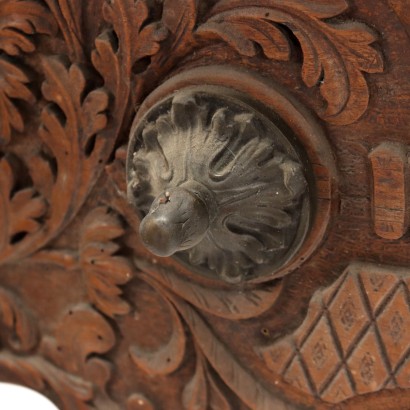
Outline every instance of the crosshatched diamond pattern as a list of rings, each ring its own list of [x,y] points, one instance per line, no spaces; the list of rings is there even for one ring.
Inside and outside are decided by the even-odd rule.
[[[286,346],[294,346],[292,355],[286,354],[286,363],[282,359],[280,369],[276,368],[290,384],[325,401],[338,403],[356,395],[376,392],[383,389],[399,388],[410,388],[410,270],[384,267],[377,265],[356,263],[349,266],[343,274],[333,285],[316,293],[313,297],[305,320],[292,336],[286,338]],[[264,350],[264,356],[275,357],[283,348],[283,340]]]
[[[409,353],[410,341],[410,316],[402,313],[408,309],[408,299],[407,290],[405,286],[401,284],[390,301],[382,312],[378,317],[377,322],[392,368],[395,369]]]
[[[328,308],[329,315],[343,350],[343,354],[347,354],[352,346],[357,342],[357,338],[361,333],[365,327],[369,325],[370,321],[365,304],[362,297],[360,287],[355,276],[347,276]]]
[[[332,331],[327,319],[324,315],[318,323],[313,332],[312,331],[301,350],[301,355],[305,364],[308,369],[317,391],[321,391],[330,375],[334,373],[340,361],[340,359],[337,348],[334,343],[333,338],[331,333]]]

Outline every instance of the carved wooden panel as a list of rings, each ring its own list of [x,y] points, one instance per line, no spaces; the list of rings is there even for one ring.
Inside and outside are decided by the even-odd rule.
[[[0,379],[25,385],[45,394],[62,409],[156,409],[217,410],[338,409],[407,410],[410,406],[410,297],[409,200],[410,0],[97,0],[0,0]]]
[[[306,318],[302,324],[292,335],[278,341],[261,351],[263,356],[273,371],[278,371],[292,384],[296,387],[332,403],[338,403],[356,395],[371,393],[385,389],[401,388],[406,389],[410,388],[409,338],[410,310],[408,302],[409,286],[409,270],[366,264],[354,264],[349,266],[340,278],[333,284],[324,290],[319,290],[311,299]]]

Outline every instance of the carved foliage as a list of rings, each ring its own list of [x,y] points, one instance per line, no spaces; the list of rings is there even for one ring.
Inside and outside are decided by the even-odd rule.
[[[121,40],[121,45],[125,48],[122,55],[129,63],[125,66],[130,70],[135,63],[144,57],[156,54],[160,48],[159,42],[165,39],[168,33],[166,29],[160,22],[156,22],[144,25],[149,15],[149,9],[145,0],[137,0],[136,2],[128,0],[122,0],[122,1],[110,3],[104,3],[103,9],[105,20],[112,24],[118,36]],[[126,16],[127,23],[123,24],[124,20],[120,20],[122,16]]]
[[[22,116],[15,104],[12,99],[16,98],[31,103],[35,102],[35,99],[32,93],[27,86],[29,79],[25,72],[19,67],[12,63],[4,57],[0,57],[0,139],[0,143],[4,144],[9,142],[12,131],[12,128],[22,133],[24,129],[24,124]]]
[[[97,49],[93,61],[99,71],[104,74],[108,66],[113,67],[117,84],[121,74],[132,78],[132,67],[137,74],[147,69],[149,80],[176,63],[177,59],[187,55],[194,48],[201,47],[216,38],[220,38],[244,56],[251,57],[258,55],[257,43],[262,49],[265,57],[286,62],[293,57],[291,40],[284,27],[293,33],[303,54],[302,79],[308,87],[318,86],[328,106],[321,114],[327,121],[338,124],[349,124],[360,118],[368,106],[369,93],[364,73],[377,73],[383,71],[383,62],[380,52],[371,46],[377,39],[375,33],[363,23],[349,21],[342,23],[331,23],[326,20],[344,13],[349,8],[345,0],[333,2],[305,2],[294,0],[288,2],[224,1],[220,1],[210,12],[210,18],[200,23],[198,4],[190,0],[169,0],[164,2],[161,22],[152,23],[141,29],[141,25],[147,17],[147,6],[142,0],[131,4],[126,0],[105,6],[105,19],[112,24],[119,41],[118,49],[110,32],[104,32],[97,41]],[[151,67],[134,65],[142,57],[155,55]],[[138,77],[136,91],[137,95],[145,86],[143,77]],[[165,45],[159,49],[160,41]]]
[[[109,369],[106,363],[97,358],[89,359],[89,355],[93,353],[104,353],[113,346],[114,338],[112,331],[105,320],[86,306],[80,306],[70,311],[67,316],[62,318],[60,326],[55,333],[55,337],[47,336],[43,337],[39,351],[40,355],[33,352],[39,341],[37,325],[34,319],[23,306],[15,295],[4,289],[0,289],[0,320],[2,327],[1,338],[2,344],[0,354],[0,368],[17,377],[23,384],[36,390],[46,392],[50,388],[55,392],[63,408],[87,410],[94,408],[89,402],[98,403],[99,397],[104,397],[103,406],[98,408],[115,409],[105,395],[104,388],[109,376]],[[18,356],[11,351],[24,352],[26,356]]]
[[[38,368],[46,382],[50,384],[60,398],[63,408],[87,410],[95,407],[105,409],[116,409],[116,405],[109,399],[105,390],[111,371],[111,367],[109,363],[99,358],[98,355],[105,353],[113,347],[115,342],[115,336],[110,326],[102,316],[86,305],[77,305],[63,315],[53,335],[43,337],[39,351],[40,355],[50,360],[38,364]]]
[[[50,191],[46,198],[52,207],[42,236],[30,247],[30,251],[40,248],[63,229],[78,211],[89,193],[123,126],[127,126],[129,114],[142,98],[177,61],[216,36],[222,39],[244,56],[257,56],[258,44],[267,58],[287,61],[293,56],[285,26],[294,33],[303,52],[302,78],[308,86],[320,86],[322,94],[329,104],[324,119],[340,124],[350,123],[360,117],[367,105],[368,89],[362,72],[379,72],[382,67],[380,56],[370,45],[376,37],[364,24],[350,22],[337,25],[324,20],[346,11],[345,1],[275,1],[253,2],[221,1],[204,24],[195,30],[200,20],[196,2],[192,0],[165,0],[162,5],[162,21],[151,22],[160,15],[148,9],[154,2],[123,0],[104,2],[104,16],[108,25],[97,39],[91,61],[104,80],[104,89],[95,87],[79,60],[92,67],[82,46],[80,1],[45,0],[58,24],[72,62],[60,57],[42,57],[43,97],[50,103],[42,110],[40,135],[45,147],[41,155],[34,159],[31,168],[34,185],[40,181]],[[133,362],[147,373],[165,375],[175,372],[183,363],[186,341],[185,326],[189,327],[194,339],[197,363],[194,375],[181,396],[184,407],[229,409],[230,405],[223,392],[227,386],[248,406],[260,409],[285,408],[285,404],[255,378],[234,356],[195,309],[233,320],[246,319],[263,313],[273,304],[278,292],[258,289],[241,293],[208,289],[160,271],[155,279],[145,278],[166,299],[173,318],[174,334],[160,352],[147,352],[135,346],[130,351]],[[76,306],[66,312],[52,334],[42,338],[38,352],[39,333],[32,317],[12,293],[0,289],[0,320],[2,325],[0,367],[15,374],[27,385],[42,391],[54,390],[64,409],[117,409],[106,393],[106,384],[110,377],[110,364],[96,356],[107,353],[115,343],[114,332],[102,315],[86,305]],[[21,54],[34,51],[37,38],[34,34],[55,34],[56,26],[47,9],[38,1],[0,0],[0,90],[1,142],[9,142],[13,129],[22,133],[24,121],[18,109],[21,101],[33,104],[34,98],[29,86],[30,78],[19,59]],[[81,239],[81,264],[90,301],[103,313],[112,317],[129,312],[129,305],[120,298],[120,286],[128,282],[132,271],[129,261],[119,254],[118,240],[124,233],[119,217],[99,207],[86,220]],[[45,211],[45,202],[33,189],[16,186],[11,163],[7,156],[0,159],[0,256],[10,251],[10,243],[37,233]],[[401,348],[407,318],[395,314],[408,289],[401,285],[384,315],[380,314],[380,325],[389,329],[388,336]],[[402,351],[389,352],[382,364],[394,370],[398,385],[404,385],[408,372],[402,361]],[[367,390],[379,359],[363,354],[354,362]],[[236,156],[247,165],[247,158],[254,155],[267,165],[272,159],[265,158],[270,149],[262,140],[252,147],[234,151]],[[341,323],[347,330],[357,335],[349,300],[342,310]],[[313,347],[316,365],[325,366],[326,341],[319,341]],[[153,407],[143,396],[135,395],[128,400],[128,408]],[[226,125],[226,114],[222,109],[214,119],[214,129]],[[263,247],[248,237],[244,242],[256,251],[257,256],[263,258]],[[225,172],[223,161],[213,158],[214,170]],[[290,220],[279,212],[272,224]],[[247,127],[254,127],[253,118],[242,115]],[[217,186],[220,182],[218,172],[211,172],[211,179]],[[246,194],[241,190],[230,193],[234,199]],[[247,221],[249,231],[261,221]],[[188,132],[201,125],[188,122]],[[228,231],[228,241],[240,253]],[[254,205],[249,198],[244,214]],[[185,127],[175,111],[176,123]],[[278,166],[289,164],[282,156]],[[264,240],[269,243],[275,239],[266,234]],[[231,134],[221,144],[233,141]],[[234,161],[227,161],[228,168],[236,165]],[[212,263],[223,267],[224,260]],[[26,354],[17,357],[13,351]],[[106,119],[109,108],[111,122]],[[161,126],[170,127],[166,120]]]
[[[19,241],[27,235],[37,232],[40,227],[39,219],[44,215],[46,208],[44,200],[35,191],[32,187],[23,188],[15,191],[15,179],[14,170],[6,156],[0,159],[0,224],[1,228],[0,233],[0,259],[5,255],[11,252],[12,245]]]
[[[104,2],[103,10],[105,20],[112,25],[112,30],[103,32],[96,40],[96,49],[93,53],[92,58],[93,64],[103,77],[107,88],[112,92],[116,99],[116,115],[121,117],[127,108],[130,96],[133,74],[133,70],[138,72],[137,62],[146,57],[151,56],[159,51],[159,43],[167,37],[168,31],[160,22],[145,24],[149,14],[149,9],[145,0],[139,0],[135,2],[130,0],[121,0],[113,2]]]
[[[158,266],[153,266],[144,262],[138,262],[138,268],[152,276],[158,282],[164,286],[172,293],[188,302],[196,308],[204,312],[223,318],[231,320],[240,320],[254,318],[264,313],[274,304],[282,289],[282,283],[276,283],[273,285],[265,285],[261,288],[249,289],[243,292],[238,292],[234,289],[220,289],[210,288],[183,278],[169,269]]]
[[[56,105],[48,105],[42,112],[42,127],[40,131],[40,136],[56,158],[58,172],[52,199],[54,212],[59,216],[67,212],[67,208],[71,205],[77,206],[82,203],[81,199],[87,194],[90,183],[93,178],[104,142],[97,134],[106,126],[107,119],[104,112],[108,104],[108,94],[102,89],[94,90],[83,97],[83,93],[86,86],[86,77],[78,65],[66,66],[64,62],[56,57],[43,59],[43,65],[46,76],[46,81],[41,88],[46,99]],[[69,201],[61,201],[62,192],[72,192],[76,190],[76,198],[68,197],[74,204]]]
[[[48,14],[46,9],[38,3],[33,1],[1,0],[0,5],[0,56],[0,145],[9,143],[11,137],[12,129],[23,132],[24,128],[24,122],[21,114],[16,105],[14,100],[22,100],[27,102],[33,104],[35,100],[34,96],[27,86],[30,80],[29,77],[22,68],[16,62],[16,60],[9,60],[5,55],[17,56],[23,53],[33,52],[35,49],[34,41],[31,35],[36,33],[47,34],[51,34],[55,33],[55,25],[52,17]]]
[[[279,410],[288,408],[285,403],[262,385],[246,368],[242,366],[223,341],[214,334],[211,328],[196,310],[183,300],[170,292],[167,287],[162,285],[150,276],[143,274],[139,276],[161,294],[168,306],[172,317],[173,331],[170,341],[154,352],[145,351],[135,346],[130,349],[134,362],[144,371],[152,375],[166,375],[175,371],[180,367],[185,356],[186,338],[183,328],[182,319],[188,327],[194,341],[196,357],[196,368],[192,377],[182,392],[181,398],[182,404],[186,410],[195,408],[202,409],[214,408],[226,410],[234,408],[226,394],[227,387],[234,392],[237,397],[251,408],[266,410],[274,408]],[[232,290],[233,295],[238,293]],[[217,379],[213,372],[217,374]],[[214,313],[217,314],[217,308]]]
[[[71,60],[77,62],[81,61],[85,59],[84,50],[85,45],[82,30],[83,19],[82,18],[82,5],[80,0],[44,0],[48,7],[52,16],[57,24],[61,34],[63,36],[65,44],[67,48],[68,54]]]
[[[23,52],[27,53],[35,50],[34,40],[28,36],[36,33],[43,34],[54,34],[56,29],[55,23],[52,17],[42,5],[35,1],[27,0],[0,0],[0,49],[5,51],[8,55],[17,55]]]
[[[211,11],[210,18],[195,31],[195,25],[203,20],[201,16],[207,7],[188,0],[168,0],[163,3],[161,21],[159,12],[150,2],[121,0],[113,2],[103,2],[103,16],[110,26],[97,38],[91,58],[95,68],[103,77],[106,91],[100,89],[89,92],[93,87],[84,71],[75,63],[67,63],[56,57],[43,57],[43,69],[46,80],[43,87],[44,98],[54,104],[43,111],[41,136],[47,146],[43,154],[49,160],[41,165],[39,157],[34,159],[33,171],[41,169],[32,179],[44,186],[55,186],[50,195],[52,214],[46,234],[36,242],[41,246],[57,235],[80,207],[107,158],[125,121],[129,121],[132,105],[138,105],[143,97],[176,62],[195,48],[202,47],[217,34],[245,55],[253,55],[255,42],[260,44],[269,58],[288,59],[290,49],[288,36],[280,28],[285,25],[294,32],[304,52],[303,77],[309,86],[322,83],[322,93],[329,102],[328,118],[339,122],[352,121],[361,115],[368,91],[361,71],[378,71],[381,67],[380,55],[369,44],[375,37],[363,24],[351,23],[335,26],[322,20],[342,13],[347,5],[340,0],[334,4],[307,4],[295,0],[285,5],[268,2],[261,7],[250,2],[221,2]],[[75,8],[65,1],[47,0],[48,10],[37,2],[25,1],[8,1],[6,9],[14,18],[1,20],[2,48],[12,54],[33,51],[34,39],[27,36],[35,33],[55,34],[57,22],[73,61],[88,61],[83,49],[84,33],[81,25],[87,21],[78,2]],[[21,67],[2,57],[0,67],[0,109],[2,113],[2,140],[8,143],[12,128],[23,131],[23,121],[14,100],[33,102],[33,97],[28,87],[29,78]],[[29,246],[20,256],[35,251],[35,246]],[[61,192],[74,192],[74,186],[78,192],[75,196],[61,195]],[[111,121],[107,122],[104,112],[108,107]],[[67,135],[73,135],[73,145],[68,144]],[[337,69],[327,66],[332,60]],[[353,106],[358,107],[355,113],[350,112]],[[107,100],[110,93],[112,104]],[[325,59],[323,55],[335,57]]]
[[[80,260],[89,297],[90,302],[94,304],[97,308],[107,315],[113,317],[114,315],[125,314],[129,312],[129,305],[120,298],[121,292],[118,286],[123,285],[131,279],[133,269],[128,259],[122,256],[118,256],[119,245],[114,241],[125,233],[121,222],[116,214],[112,213],[104,207],[100,207],[91,212],[85,221],[80,244],[81,255]]]
[[[327,121],[338,124],[347,124],[353,122],[362,116],[368,105],[369,92],[363,73],[375,73],[383,71],[383,63],[380,53],[370,46],[378,38],[366,25],[357,22],[331,23],[322,20],[337,16],[347,10],[348,4],[343,0],[321,4],[296,0],[285,2],[266,2],[266,7],[261,7],[260,2],[252,1],[241,2],[237,1],[223,0],[216,5],[209,20],[199,27],[196,32],[200,36],[216,36],[221,38],[243,55],[252,57],[257,54],[255,43],[261,46],[264,54],[267,58],[285,61],[291,59],[291,40],[281,26],[285,26],[292,31],[299,43],[303,54],[302,79],[308,87],[319,86],[322,95],[328,104],[326,111],[320,114]]]
[[[204,410],[210,409],[231,410],[232,407],[216,383],[213,379],[211,372],[207,365],[203,356],[199,354],[197,356],[195,372],[192,378],[185,387],[182,396],[182,402],[184,409],[189,410],[193,409]]]

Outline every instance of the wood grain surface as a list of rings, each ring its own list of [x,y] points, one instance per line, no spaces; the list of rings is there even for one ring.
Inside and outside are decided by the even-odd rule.
[[[410,408],[410,287],[409,194],[410,55],[409,0],[92,0],[0,0],[0,379],[28,386],[46,395],[62,409],[228,410],[337,409],[406,410]],[[279,272],[236,285],[195,273],[194,269],[174,258],[155,257],[144,248],[138,233],[140,219],[126,195],[125,157],[132,126],[153,104],[178,90],[200,85],[224,87],[246,94],[260,108],[275,111],[295,135],[307,155],[312,170],[315,204],[311,229],[296,258]]]

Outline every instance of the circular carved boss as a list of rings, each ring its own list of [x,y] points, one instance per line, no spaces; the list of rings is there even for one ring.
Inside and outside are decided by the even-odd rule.
[[[197,86],[178,90],[158,100],[136,119],[130,138],[127,167],[128,198],[138,211],[141,218],[140,233],[142,241],[151,252],[159,256],[175,256],[199,272],[233,282],[275,274],[290,263],[301,248],[313,223],[312,212],[316,207],[314,192],[314,176],[304,149],[286,123],[275,112],[269,115],[244,94],[223,87]]]

